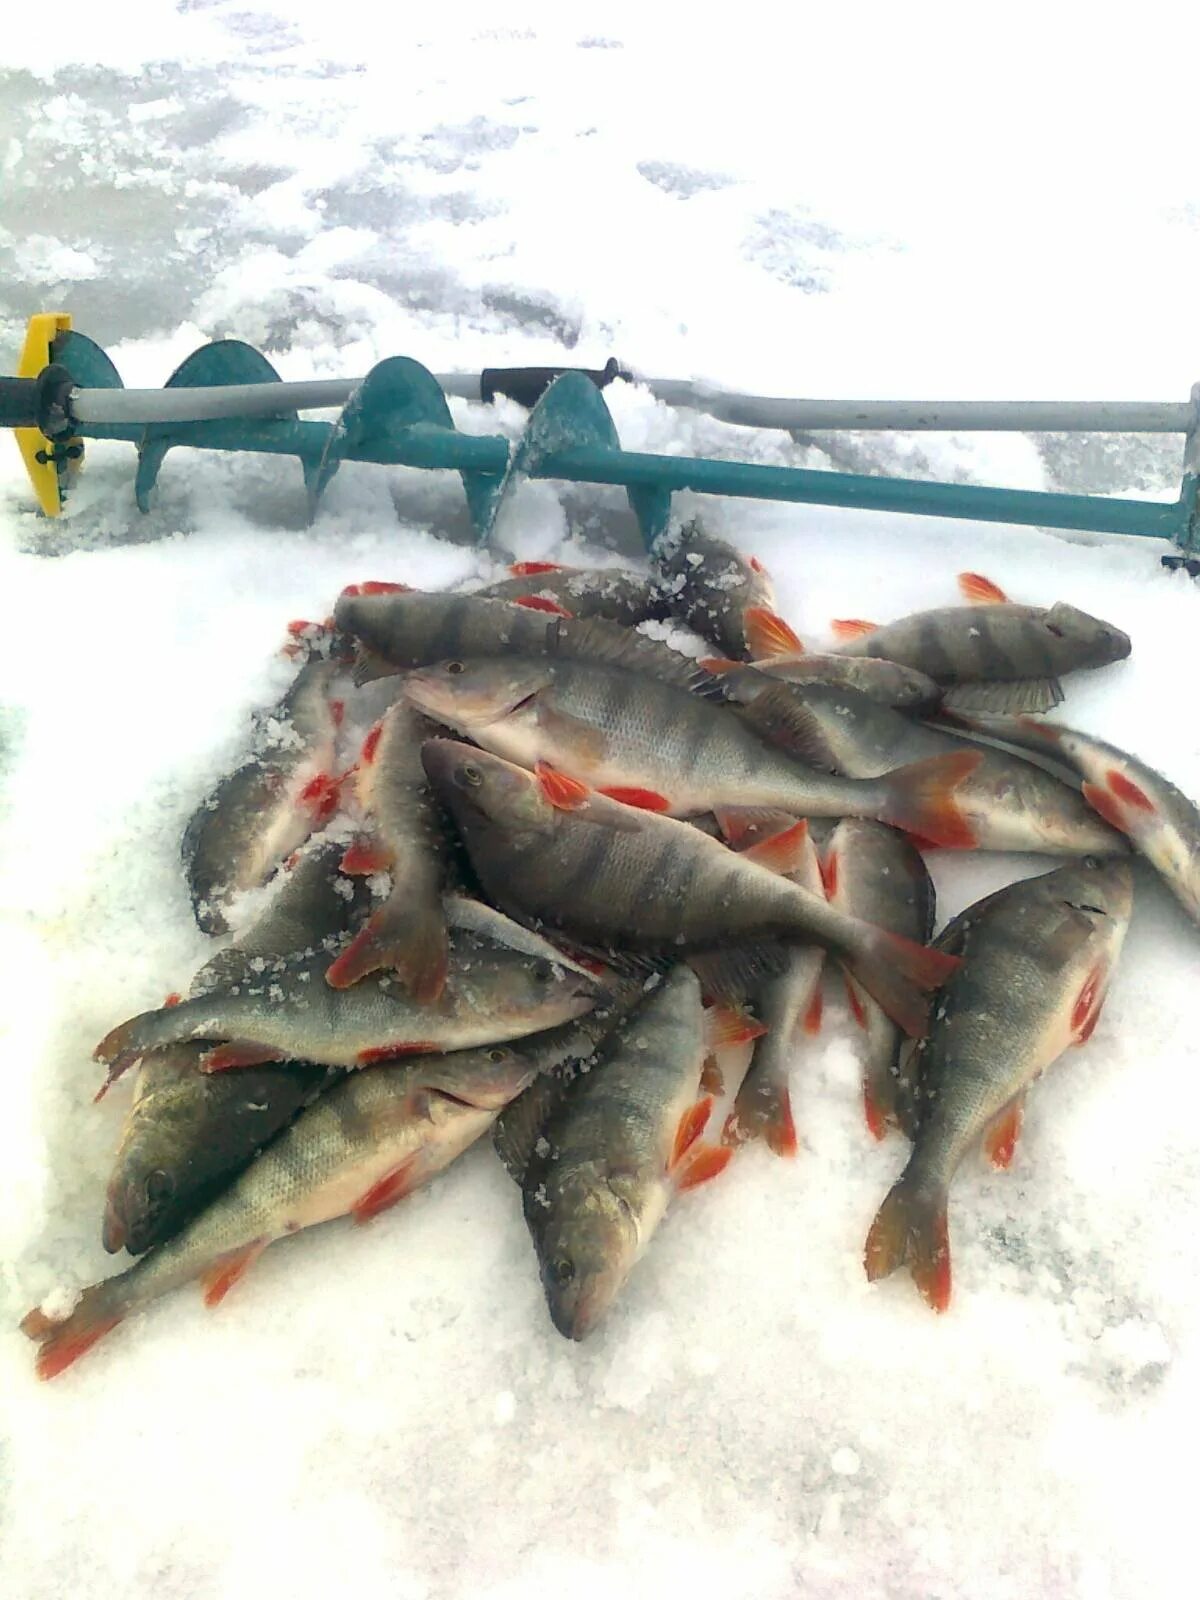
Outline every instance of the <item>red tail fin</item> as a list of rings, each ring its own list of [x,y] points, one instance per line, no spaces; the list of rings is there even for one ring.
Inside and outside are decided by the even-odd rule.
[[[392,968],[417,1002],[428,1005],[439,998],[445,986],[449,957],[446,927],[440,905],[421,909],[412,907],[400,895],[392,896],[374,914],[351,943],[326,970],[326,982],[332,987],[345,990],[372,972]]]
[[[906,1262],[920,1293],[936,1312],[946,1311],[951,1297],[951,1269],[945,1193],[918,1189],[905,1174],[885,1198],[868,1234],[864,1256],[865,1273],[871,1282],[889,1275]]]
[[[530,560],[511,563],[508,569],[511,575],[515,577],[525,577],[547,573],[567,570],[561,563],[545,560]]]
[[[933,948],[921,945],[883,929],[864,924],[866,929],[861,948],[851,957],[844,958],[844,963],[858,981],[892,1019],[910,1036],[919,1037],[925,1032],[929,1002],[921,992],[938,988],[960,964],[960,959]]]
[[[793,1159],[799,1149],[787,1081],[751,1071],[738,1092],[733,1112],[727,1122],[725,1137],[729,1143],[739,1143],[760,1137],[776,1155]]]
[[[101,1284],[84,1291],[75,1309],[66,1318],[56,1321],[35,1308],[21,1322],[21,1330],[41,1345],[36,1358],[36,1370],[39,1378],[45,1380],[55,1377],[72,1364],[121,1321],[121,1317],[108,1314]]]
[[[878,819],[945,848],[970,849],[977,847],[977,838],[954,799],[954,792],[981,763],[984,753],[980,750],[963,750],[915,763],[892,772],[883,780],[887,794]]]

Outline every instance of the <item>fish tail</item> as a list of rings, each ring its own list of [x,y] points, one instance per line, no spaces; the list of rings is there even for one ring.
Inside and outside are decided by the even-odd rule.
[[[906,1171],[885,1198],[870,1228],[863,1255],[867,1279],[873,1282],[886,1277],[906,1262],[914,1281],[926,1302],[938,1313],[947,1310],[951,1296],[951,1265],[948,1234],[946,1190],[921,1186]]]
[[[924,992],[938,988],[961,963],[958,958],[869,924],[863,924],[864,931],[858,947],[845,960],[845,965],[891,1019],[912,1037],[920,1037],[925,1031],[928,1013],[928,1000]]]
[[[739,1144],[754,1139],[762,1139],[776,1155],[787,1158],[796,1157],[798,1142],[786,1076],[750,1072],[738,1092],[733,1109],[726,1122],[723,1138],[726,1143]]]
[[[984,753],[979,749],[960,751],[918,762],[891,772],[882,781],[885,797],[877,818],[931,844],[953,849],[971,849],[977,846],[977,837],[956,802],[955,791],[981,763]]]
[[[84,1290],[74,1310],[63,1319],[50,1318],[38,1308],[29,1312],[20,1324],[21,1331],[40,1345],[35,1361],[38,1378],[45,1380],[55,1377],[71,1365],[123,1319],[114,1312],[112,1295],[105,1292],[108,1284],[98,1284]]]
[[[393,968],[415,1000],[422,1004],[436,1002],[445,987],[449,958],[445,919],[440,904],[415,909],[398,896],[382,906],[326,971],[326,980],[333,988],[346,989],[374,971]]]
[[[176,1042],[186,1036],[186,1025],[181,1029],[180,1014],[186,1009],[186,1002],[164,1007],[137,1015],[114,1028],[102,1039],[93,1052],[93,1059],[111,1068],[105,1088],[150,1050],[162,1045]]]

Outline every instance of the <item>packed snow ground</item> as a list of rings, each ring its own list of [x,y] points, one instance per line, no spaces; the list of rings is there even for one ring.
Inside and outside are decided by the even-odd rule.
[[[5,1089],[0,1210],[5,1424],[0,1588],[7,1597],[322,1595],[440,1600],[609,1595],[1111,1597],[1179,1593],[1191,1568],[1191,1423],[1200,1395],[1200,1154],[1190,1109],[1200,1056],[1192,1010],[1200,935],[1147,875],[1112,995],[1093,1041],[1037,1085],[1012,1174],[966,1166],[951,1200],[956,1302],[935,1320],[902,1277],[871,1289],[860,1268],[864,1232],[904,1156],[899,1140],[874,1148],[861,1122],[853,1032],[831,987],[823,1036],[797,1055],[794,1097],[803,1150],[792,1164],[753,1149],[671,1214],[606,1327],[577,1348],[550,1327],[516,1191],[487,1147],[370,1228],[338,1224],[274,1247],[215,1315],[184,1291],[119,1330],[54,1385],[38,1385],[16,1320],[34,1301],[112,1270],[98,1240],[104,1186],[129,1089],[94,1107],[93,1044],[112,1024],[182,986],[212,948],[192,924],[176,857],[184,820],[287,678],[275,652],[289,617],[322,615],[344,582],[380,576],[434,587],[478,573],[455,480],[344,466],[310,530],[296,462],[172,453],[148,517],[133,508],[133,451],[94,445],[66,520],[36,519],[14,449],[0,451],[0,592],[7,598],[0,708]],[[783,394],[1182,398],[1199,372],[1200,199],[1184,117],[1195,61],[1173,7],[1108,33],[1096,14],[969,38],[961,9],[656,22],[647,7],[530,7],[501,27],[488,7],[403,25],[313,4],[138,4],[57,7],[58,34],[7,32],[0,82],[0,371],[10,371],[28,311],[64,307],[112,352],[128,384],[156,384],[204,338],[233,334],[265,347],[285,376],[348,375],[399,352],[439,369],[620,355],[643,370]],[[1146,544],[734,502],[707,502],[711,523],[772,568],[786,616],[815,642],[833,615],[889,617],[953,599],[956,571],[982,569],[1023,601],[1068,599],[1131,632],[1132,660],[1070,685],[1064,718],[1128,747],[1200,796],[1200,745],[1190,692],[1200,596]],[[822,450],[670,413],[626,388],[610,399],[629,446],[812,464],[867,462],[982,481],[1168,494],[1176,481],[1179,441],[1079,444],[990,437],[825,440]],[[632,534],[619,497],[534,486],[503,531],[516,554],[594,559]],[[941,916],[1049,861],[934,855]],[[1108,116],[1142,82],[1155,115]],[[460,426],[487,432],[495,416],[459,405]]]

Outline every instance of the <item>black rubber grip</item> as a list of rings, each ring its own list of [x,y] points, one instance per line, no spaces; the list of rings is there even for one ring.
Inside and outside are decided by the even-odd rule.
[[[37,426],[38,416],[38,380],[33,378],[0,378],[0,426],[11,428],[28,428]]]
[[[623,370],[615,358],[610,358],[602,370],[567,367],[533,367],[486,369],[481,373],[480,384],[482,401],[491,403],[498,393],[508,396],[527,408],[532,408],[554,380],[568,372],[581,372],[601,389],[618,377],[629,379],[631,374]]]
[[[42,370],[36,378],[0,378],[0,426],[15,428],[38,427],[50,440],[71,434],[74,426],[69,407],[70,397],[75,385],[69,370],[60,364],[50,364]]]

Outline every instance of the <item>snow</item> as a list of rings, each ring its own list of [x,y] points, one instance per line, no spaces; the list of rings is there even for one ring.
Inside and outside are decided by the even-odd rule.
[[[899,1140],[874,1149],[862,1127],[851,1025],[831,987],[822,1037],[798,1055],[794,1096],[803,1150],[793,1164],[752,1149],[670,1213],[607,1326],[577,1348],[550,1327],[516,1190],[486,1147],[368,1229],[337,1224],[273,1247],[217,1314],[185,1291],[116,1332],[56,1384],[37,1385],[17,1317],[111,1268],[97,1241],[104,1183],[129,1089],[94,1107],[93,1044],[114,1023],[182,987],[210,950],[191,920],[176,860],[183,823],[288,679],[276,652],[291,617],[321,617],[344,582],[382,576],[437,588],[494,571],[469,545],[456,479],[344,465],[310,530],[296,462],[171,452],[147,517],[134,509],[131,448],[96,444],[63,522],[36,519],[15,450],[0,449],[0,591],[8,598],[0,695],[5,1114],[0,1127],[0,1349],[6,1395],[0,1588],[7,1597],[327,1595],[520,1600],[540,1594],[909,1597],[1115,1597],[1178,1592],[1189,1563],[1188,1421],[1200,1396],[1200,1299],[1191,1267],[1200,1215],[1200,1162],[1188,1106],[1200,1056],[1191,1016],[1197,932],[1145,874],[1116,984],[1093,1042],[1036,1086],[1012,1174],[964,1167],[951,1200],[956,1302],[935,1320],[901,1278],[870,1288],[860,1268],[865,1229],[903,1158]],[[1189,121],[1195,53],[1178,8],[1139,7],[1136,18],[1011,6],[995,31],[959,6],[687,15],[619,3],[352,14],[314,1],[74,4],[8,24],[0,82],[0,371],[11,371],[27,313],[62,305],[111,352],[128,385],[155,384],[206,337],[232,334],[262,346],[285,377],[352,375],[398,352],[441,370],[619,356],[645,371],[769,393],[925,397],[1183,399],[1199,372],[1200,201]],[[712,500],[710,524],[769,565],[789,621],[816,642],[836,614],[885,618],[954,599],[954,573],[969,565],[1027,601],[1070,600],[1131,632],[1132,660],[1069,685],[1069,720],[1134,751],[1200,796],[1200,739],[1191,710],[1195,586],[1160,569],[1153,543]],[[1018,486],[1173,494],[1180,441],[842,436],[819,449],[677,413],[622,385],[609,398],[629,447],[816,465],[856,464]],[[516,554],[597,560],[631,529],[617,492],[529,485],[503,534]],[[943,916],[1043,861],[933,857]],[[460,427],[517,435],[524,413],[452,404]]]

